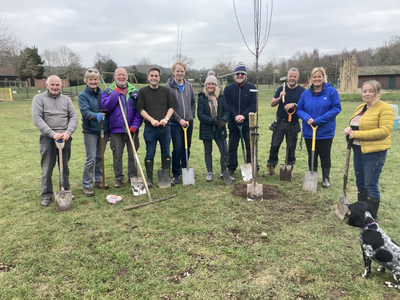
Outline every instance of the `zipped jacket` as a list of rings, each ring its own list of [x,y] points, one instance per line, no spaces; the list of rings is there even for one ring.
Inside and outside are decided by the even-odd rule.
[[[227,102],[230,112],[230,120],[228,126],[229,130],[236,131],[240,131],[236,124],[235,117],[238,115],[242,115],[246,118],[243,123],[243,130],[249,130],[249,120],[248,116],[250,112],[256,112],[256,103],[257,97],[256,86],[247,82],[240,88],[239,88],[235,82],[230,84],[225,87],[224,92],[224,96]]]
[[[367,109],[360,119],[359,126],[359,130],[355,130],[353,134],[353,138],[360,140],[362,153],[369,153],[381,151],[391,148],[391,134],[393,127],[395,118],[394,111],[391,105],[380,100],[371,108],[367,108]],[[366,104],[365,103],[358,106],[353,115],[352,118],[360,113],[364,108]]]
[[[308,139],[312,139],[312,134],[313,132],[311,126],[306,123],[311,118],[313,118],[315,123],[318,127],[316,131],[316,139],[326,139],[333,138],[335,134],[336,124],[336,117],[341,111],[341,106],[338,93],[335,88],[331,87],[329,83],[325,83],[322,90],[316,94],[312,91],[312,88],[306,90],[301,94],[296,111],[298,116],[302,119],[303,136]]]
[[[78,104],[81,112],[82,118],[82,125],[83,133],[97,134],[100,135],[100,122],[97,121],[97,114],[102,112],[101,99],[102,90],[98,87],[96,92],[94,92],[86,86],[86,87],[78,96]],[[108,115],[106,115],[103,124],[104,132],[109,132],[108,123]]]
[[[173,78],[169,78],[165,86],[170,90],[174,100],[174,106],[175,104],[174,112],[170,119],[170,123],[174,123],[179,124],[180,120],[183,119],[187,121],[193,121],[195,117],[196,107],[196,102],[194,93],[192,85],[186,80],[184,80],[184,87],[183,92],[180,91]]]
[[[226,130],[222,132],[220,128],[217,125],[215,129],[216,133],[214,137],[214,130],[212,122],[213,118],[211,117],[210,102],[204,92],[198,93],[198,103],[197,114],[200,122],[199,137],[202,140],[211,140],[215,137],[222,138],[226,138],[227,136]],[[217,100],[218,104],[217,111],[217,119],[221,119],[228,123],[230,116],[229,108],[223,94],[222,93],[219,95],[217,95]]]
[[[137,111],[136,106],[137,108],[138,90],[134,86],[127,82],[128,87],[127,92],[127,99],[125,99],[124,95],[119,93],[115,91],[116,83],[114,80],[114,83],[103,91],[101,98],[101,103],[104,110],[109,116],[109,129],[110,133],[123,133],[127,132],[119,103],[119,99],[121,100],[124,111],[129,127],[134,127],[137,131],[143,122],[143,118],[141,116]]]

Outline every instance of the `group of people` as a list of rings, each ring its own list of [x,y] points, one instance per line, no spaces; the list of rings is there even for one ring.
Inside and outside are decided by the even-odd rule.
[[[185,78],[186,66],[181,62],[177,62],[172,66],[173,75],[164,86],[160,86],[160,69],[152,66],[148,72],[149,85],[139,90],[128,82],[128,74],[124,68],[116,69],[113,83],[103,91],[98,87],[100,76],[99,71],[93,68],[87,70],[84,77],[86,88],[80,93],[78,102],[82,117],[82,125],[86,154],[82,180],[83,193],[87,196],[94,196],[93,187],[108,188],[102,181],[101,155],[109,139],[113,154],[114,188],[122,187],[124,177],[122,157],[126,145],[128,153],[128,181],[138,176],[132,141],[136,152],[139,148],[139,129],[144,121],[143,137],[146,145],[145,165],[147,184],[153,185],[153,172],[157,143],[160,142],[162,169],[170,171],[172,165],[171,186],[180,183],[181,170],[187,166],[184,134],[186,130],[189,156],[196,109],[196,101],[192,85]],[[271,107],[277,106],[276,118],[269,129],[273,132],[265,176],[273,176],[279,160],[278,153],[285,136],[288,150],[287,164],[293,166],[296,161],[295,151],[300,130],[299,117],[302,121],[302,129],[308,153],[308,165],[317,171],[319,156],[321,163],[323,187],[330,188],[331,149],[336,127],[336,116],[342,111],[338,92],[330,86],[324,68],[314,68],[311,73],[311,88],[306,90],[298,84],[299,72],[295,67],[288,70],[286,87],[278,87],[271,101]],[[213,181],[212,147],[214,139],[220,153],[220,179],[227,168],[232,180],[238,165],[237,151],[242,130],[246,150],[245,163],[251,162],[249,126],[249,112],[256,112],[257,91],[255,86],[247,82],[247,70],[242,62],[235,67],[235,82],[228,85],[221,92],[215,73],[210,71],[206,79],[203,91],[198,94],[197,116],[200,122],[199,137],[203,142],[205,163],[207,171],[206,181]],[[394,122],[394,111],[390,105],[380,100],[381,87],[377,81],[366,81],[362,87],[362,97],[365,103],[358,107],[344,132],[348,136],[354,152],[354,165],[359,201],[365,201],[372,206],[376,217],[380,201],[378,182],[391,141],[390,135]],[[58,155],[54,141],[61,140],[66,143],[62,151],[64,159],[64,183],[66,191],[70,189],[68,163],[71,153],[71,136],[77,127],[78,119],[72,101],[61,93],[61,79],[54,75],[47,78],[47,91],[34,97],[32,104],[32,115],[34,123],[40,131],[40,146],[42,174],[41,190],[42,206],[50,205],[53,192],[51,177]],[[314,163],[311,162],[314,129],[316,128]],[[171,163],[170,148],[171,139],[173,146]],[[229,142],[226,141],[228,134],[226,127],[228,122]]]

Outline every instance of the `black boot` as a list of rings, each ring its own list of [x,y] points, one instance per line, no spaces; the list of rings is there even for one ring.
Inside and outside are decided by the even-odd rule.
[[[358,195],[358,201],[367,202],[367,192],[365,191],[359,191],[357,197]]]
[[[370,197],[368,197],[366,202],[367,202],[368,206],[369,204],[371,208],[371,214],[374,219],[377,220],[377,215],[380,203],[380,197],[376,198]]]
[[[147,175],[147,179],[146,180],[149,187],[153,185],[153,172],[154,160],[152,159],[145,159],[145,166]]]
[[[171,158],[166,158],[162,157],[162,168],[163,172],[165,170],[169,170],[167,171],[166,171],[170,177],[170,170],[171,162]],[[170,182],[171,180],[171,186],[174,186],[175,184],[175,183],[171,178]]]
[[[324,188],[329,188],[331,186],[329,178],[330,170],[330,168],[322,168],[323,182],[322,184]]]

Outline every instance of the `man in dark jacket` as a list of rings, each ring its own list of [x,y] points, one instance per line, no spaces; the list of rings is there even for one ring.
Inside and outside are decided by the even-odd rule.
[[[296,160],[295,155],[295,151],[297,142],[298,134],[301,130],[299,122],[299,118],[296,113],[293,112],[296,108],[301,95],[305,89],[298,85],[299,73],[298,69],[292,68],[288,71],[287,78],[288,83],[283,92],[283,86],[280,86],[276,91],[274,96],[271,101],[271,107],[279,106],[278,107],[276,115],[276,119],[270,128],[273,132],[271,143],[269,158],[267,164],[268,170],[261,175],[264,177],[274,175],[276,166],[278,162],[278,155],[279,149],[286,134],[286,139],[288,151],[288,159],[287,164],[292,166],[292,171]],[[292,113],[292,118],[290,124],[288,121],[288,113]],[[288,140],[288,133],[290,130],[290,140]],[[283,102],[283,97],[286,100]]]
[[[229,148],[228,163],[229,173],[232,174],[238,166],[238,162],[237,151],[240,138],[240,134],[238,125],[242,125],[243,135],[246,147],[246,163],[251,163],[249,126],[249,120],[248,116],[250,112],[256,112],[256,89],[255,85],[246,82],[247,76],[247,71],[245,65],[240,61],[235,68],[235,82],[226,86],[224,90],[224,95],[230,110],[231,118],[228,125],[229,131]]]
[[[135,150],[139,149],[139,128],[144,120],[137,111],[136,107],[138,95],[138,90],[128,82],[128,75],[125,69],[121,68],[117,68],[114,77],[114,83],[103,91],[101,103],[104,110],[109,117],[110,146],[113,152],[113,162],[115,181],[114,187],[117,188],[121,187],[124,175],[123,170],[122,158],[125,145],[127,146],[128,154],[128,183],[131,178],[137,177],[137,169],[134,158],[132,146],[128,134],[131,134],[134,140]],[[126,116],[129,128],[128,132],[126,128],[122,113]],[[124,109],[124,113],[120,108],[119,101],[121,101]]]

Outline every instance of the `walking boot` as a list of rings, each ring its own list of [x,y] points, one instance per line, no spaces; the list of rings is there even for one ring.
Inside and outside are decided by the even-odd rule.
[[[275,174],[275,166],[270,165],[266,166],[268,167],[268,170],[266,172],[262,174],[262,177],[266,177],[271,176]]]
[[[329,178],[330,170],[330,168],[322,168],[323,181],[322,186],[323,184],[323,188],[329,188],[331,186]]]
[[[147,178],[146,180],[149,187],[153,185],[153,172],[154,160],[152,159],[145,159],[145,166],[146,170]]]
[[[170,177],[170,170],[171,162],[171,158],[168,158],[162,157],[162,169],[164,170],[168,170],[168,174]],[[171,178],[170,182],[171,180],[171,186],[174,186],[175,184],[175,183]]]
[[[375,221],[377,220],[377,215],[380,203],[380,197],[376,198],[372,197],[367,197],[367,201],[366,201],[369,206],[370,204],[371,210],[371,214]]]
[[[365,191],[359,191],[357,197],[358,195],[358,201],[367,202],[367,192]]]

